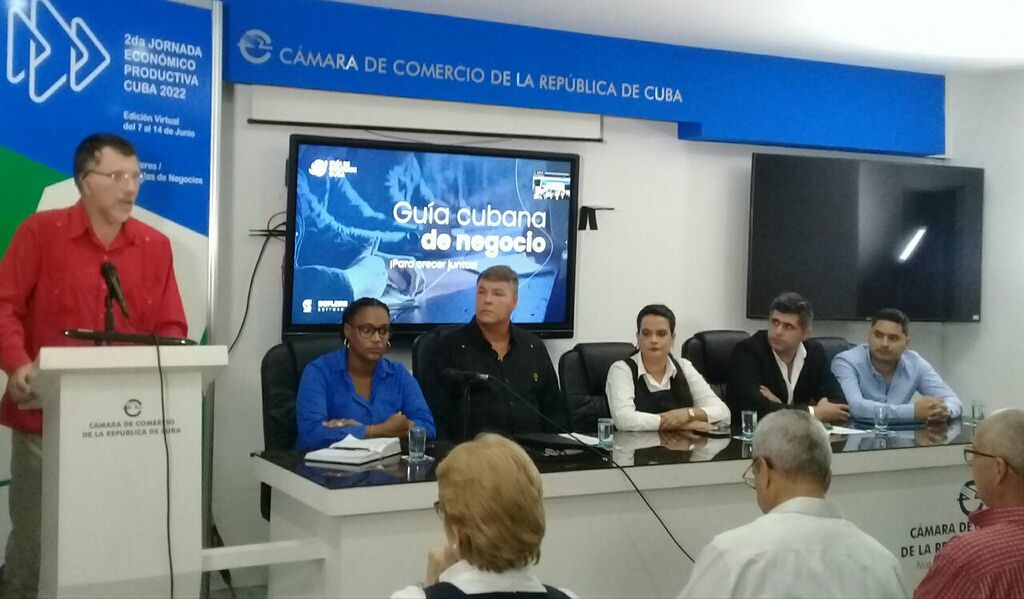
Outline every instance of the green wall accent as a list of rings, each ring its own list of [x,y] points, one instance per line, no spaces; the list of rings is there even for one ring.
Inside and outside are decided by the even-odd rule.
[[[24,219],[35,211],[44,188],[60,181],[67,179],[69,175],[57,171],[33,161],[0,145],[0,222],[0,254],[5,252],[16,229]]]

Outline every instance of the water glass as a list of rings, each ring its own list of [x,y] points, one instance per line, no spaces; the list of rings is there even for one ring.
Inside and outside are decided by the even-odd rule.
[[[597,435],[599,446],[604,449],[612,449],[614,444],[613,440],[614,422],[612,418],[599,418],[597,422]]]
[[[741,434],[743,440],[752,440],[756,428],[757,420],[757,412],[752,410],[743,410],[741,413]]]
[[[979,401],[970,401],[970,407],[971,413],[970,424],[974,426],[980,425],[985,417],[985,406],[983,402]]]
[[[889,432],[888,427],[890,419],[891,409],[889,405],[885,404],[880,404],[875,406],[873,410],[874,426],[875,433],[885,435]]]
[[[426,449],[426,431],[424,427],[420,425],[415,425],[409,430],[408,437],[409,462],[418,462],[426,460],[425,447]]]

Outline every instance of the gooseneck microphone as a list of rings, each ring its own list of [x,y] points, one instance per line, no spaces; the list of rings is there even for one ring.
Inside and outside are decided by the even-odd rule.
[[[454,382],[465,383],[480,381],[486,381],[491,378],[489,374],[460,370],[453,368],[446,368],[442,370],[442,375],[446,378]]]
[[[123,292],[120,285],[119,279],[115,265],[109,261],[101,263],[100,271],[106,283],[110,297],[117,301],[121,311],[126,319],[130,318],[129,313]]]
[[[691,563],[695,563],[694,559],[675,537],[671,531],[626,470],[609,456],[589,445],[577,437],[575,433],[568,430],[558,423],[544,414],[501,378],[482,373],[447,368],[442,372],[447,376],[459,376],[463,380],[472,381],[476,380],[496,382],[501,387],[508,391],[510,395],[537,415],[563,433],[568,434],[570,438],[580,444],[584,449],[594,453],[610,463],[621,472],[660,524],[675,545]]]

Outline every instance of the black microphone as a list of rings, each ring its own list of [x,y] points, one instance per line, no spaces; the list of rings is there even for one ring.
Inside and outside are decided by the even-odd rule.
[[[123,292],[120,285],[116,267],[110,262],[102,262],[100,270],[108,288],[108,292],[118,303],[123,314],[126,319],[130,318],[129,313]]]
[[[476,372],[460,370],[453,368],[446,368],[442,370],[442,375],[449,380],[455,382],[466,383],[480,381],[486,381],[490,379],[490,375]]]
[[[583,449],[594,453],[620,471],[631,485],[672,541],[691,563],[695,563],[694,559],[680,543],[648,500],[645,494],[641,491],[627,471],[611,457],[592,447],[579,438],[575,432],[569,430],[544,414],[517,391],[499,377],[494,377],[481,373],[462,371],[448,368],[447,371],[478,377],[474,380],[492,381],[497,383],[503,388],[508,391],[510,395],[537,415],[563,433],[568,434],[571,440],[579,444]]]

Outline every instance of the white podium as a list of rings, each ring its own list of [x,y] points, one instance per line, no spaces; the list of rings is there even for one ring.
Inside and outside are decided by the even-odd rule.
[[[223,346],[159,347],[159,359],[163,374],[163,399],[156,347],[45,347],[39,353],[39,374],[34,384],[44,409],[40,597],[168,597],[171,592],[167,526],[169,492],[170,544],[173,559],[174,597],[198,597],[202,567],[201,492],[202,468],[202,392],[217,372],[227,365],[227,349]],[[169,488],[165,458],[169,454]],[[162,399],[166,421],[161,414]]]

